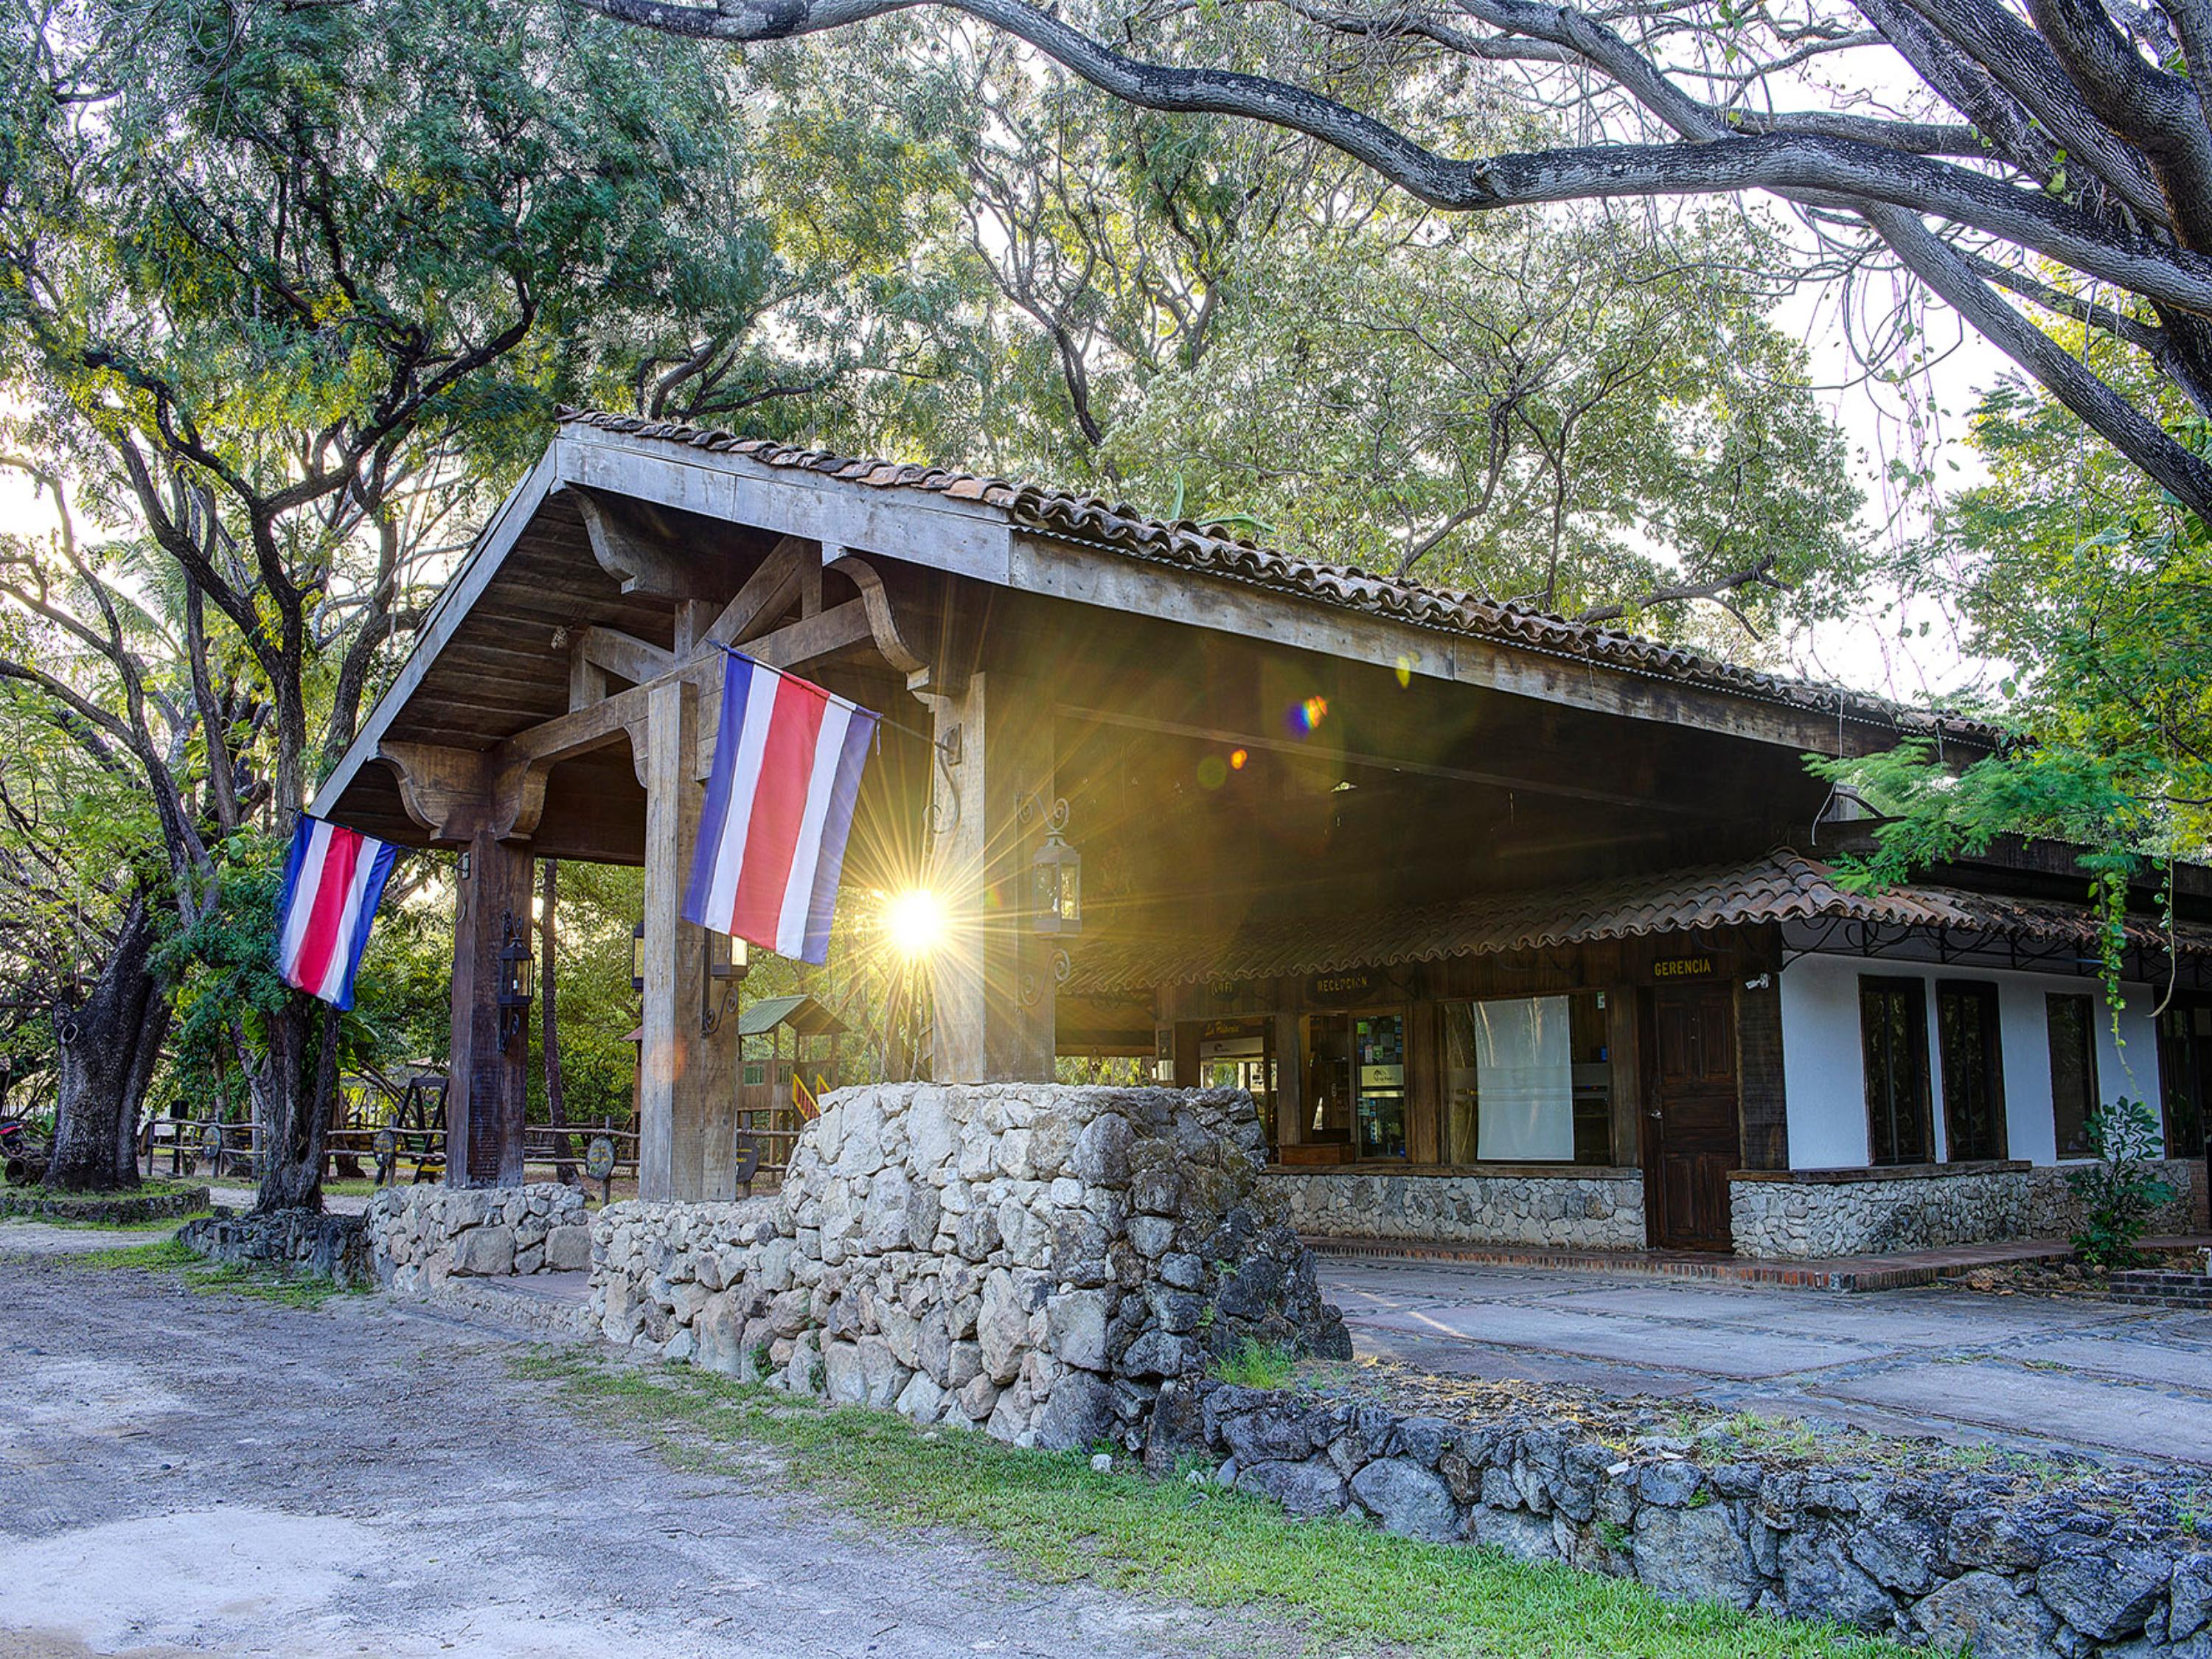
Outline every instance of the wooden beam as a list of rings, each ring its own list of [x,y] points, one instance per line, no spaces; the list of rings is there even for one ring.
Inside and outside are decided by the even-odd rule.
[[[582,630],[578,644],[586,660],[636,685],[657,679],[674,669],[678,659],[676,654],[610,627],[591,626]]]
[[[760,633],[803,596],[809,566],[815,571],[815,592],[818,611],[820,550],[800,538],[785,536],[705,630],[703,641],[733,646]]]
[[[1206,726],[1116,711],[1061,704],[1057,712],[1072,719],[1237,747],[1288,754],[1319,764],[1337,763],[1631,808],[1697,817],[1711,816],[1708,808],[1631,793],[1514,774],[1443,765],[1403,757],[1343,749],[1308,739],[1283,738],[1253,732]]]

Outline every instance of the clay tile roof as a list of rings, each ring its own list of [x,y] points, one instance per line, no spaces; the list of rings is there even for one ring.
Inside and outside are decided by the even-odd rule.
[[[1786,848],[1751,862],[1598,880],[1536,891],[1481,894],[1455,902],[1333,916],[1301,915],[1251,921],[1228,935],[1207,938],[1127,918],[1081,942],[1066,990],[1074,995],[1117,995],[1172,983],[1294,976],[1360,967],[1388,967],[1465,955],[1498,954],[1613,939],[1767,923],[1831,921],[1957,933],[2095,954],[2100,923],[2087,907],[1916,884],[1866,895],[1847,890],[1826,865]],[[2130,916],[2125,925],[2129,946],[2163,952],[2167,936],[2151,919]],[[2185,954],[2212,954],[2212,927],[2183,923],[2175,939]]]
[[[852,458],[676,423],[588,410],[563,410],[562,422],[743,457],[767,467],[819,472],[866,487],[927,491],[1000,507],[1015,524],[1038,534],[1098,544],[1151,561],[1225,577],[1439,631],[1471,636],[1768,702],[1813,708],[1911,735],[1945,735],[1986,747],[2002,735],[1996,726],[1969,717],[1913,710],[1875,696],[1730,664],[1662,642],[1459,589],[1435,586],[1296,556],[1238,537],[1227,526],[1159,521],[1103,499],[940,467]]]

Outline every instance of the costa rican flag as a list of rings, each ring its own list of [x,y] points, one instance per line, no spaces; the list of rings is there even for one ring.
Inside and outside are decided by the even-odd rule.
[[[879,717],[813,684],[732,652],[726,660],[716,749],[683,911],[685,920],[787,956],[819,965],[826,958],[831,916],[865,762]]]
[[[370,932],[374,913],[398,852],[395,846],[302,814],[296,827],[285,867],[277,932],[277,965],[286,983],[343,1010],[353,1006],[355,974]]]

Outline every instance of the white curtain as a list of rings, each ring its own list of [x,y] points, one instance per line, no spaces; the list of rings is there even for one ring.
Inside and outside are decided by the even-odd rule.
[[[1482,1001],[1473,1005],[1478,1096],[1478,1158],[1571,1163],[1574,1152],[1569,998],[1559,997]]]

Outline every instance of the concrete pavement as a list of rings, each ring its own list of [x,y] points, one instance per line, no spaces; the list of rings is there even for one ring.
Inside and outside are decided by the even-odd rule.
[[[1615,1277],[1540,1269],[1337,1260],[1320,1263],[1324,1293],[1342,1306],[1358,1351],[1453,1375],[1566,1383],[1796,1418],[1847,1421],[1881,1432],[2212,1466],[2212,1316],[2045,1296],[2002,1296],[1935,1286],[1855,1294]]]

